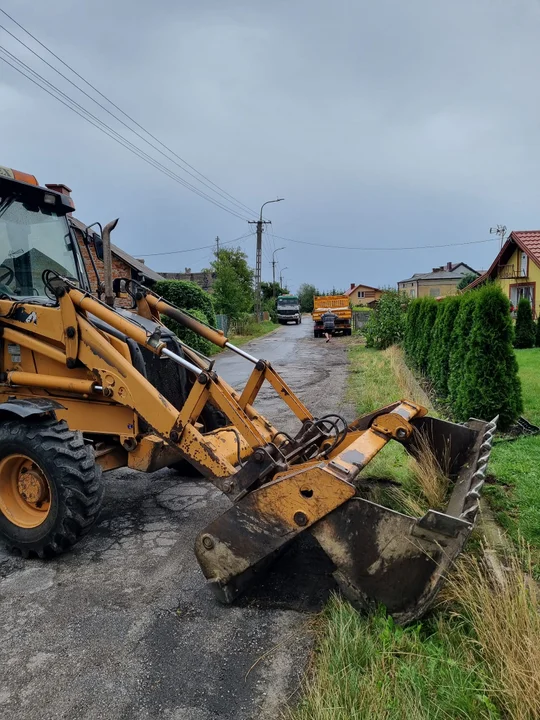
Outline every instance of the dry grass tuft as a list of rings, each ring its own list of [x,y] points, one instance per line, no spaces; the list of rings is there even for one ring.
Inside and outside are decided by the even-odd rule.
[[[523,558],[514,553],[507,553],[500,564],[491,552],[486,552],[482,558],[463,556],[457,563],[455,571],[448,580],[444,595],[450,605],[451,613],[465,621],[471,632],[470,642],[478,654],[484,658],[491,670],[492,680],[491,694],[505,711],[506,716],[514,720],[532,720],[540,717],[540,622],[538,589],[530,574],[523,571]],[[526,548],[522,554],[525,558],[526,566],[530,568],[530,555]]]
[[[392,370],[404,399],[408,399],[427,408],[432,416],[434,414],[432,404],[427,394],[420,385],[411,371],[406,364],[401,348],[394,345],[383,352],[389,359]]]
[[[442,468],[430,447],[427,437],[422,433],[417,433],[417,444],[419,451],[416,457],[411,459],[411,468],[419,491],[427,501],[430,507],[434,509],[441,509],[444,505],[449,485],[448,468]]]

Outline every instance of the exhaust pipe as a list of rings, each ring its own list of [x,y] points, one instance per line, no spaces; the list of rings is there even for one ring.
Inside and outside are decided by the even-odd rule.
[[[104,295],[105,303],[111,307],[114,307],[114,299],[112,271],[112,256],[110,238],[110,234],[115,228],[118,222],[118,218],[107,224],[103,230],[102,242],[103,244],[103,257],[102,257],[104,268]]]

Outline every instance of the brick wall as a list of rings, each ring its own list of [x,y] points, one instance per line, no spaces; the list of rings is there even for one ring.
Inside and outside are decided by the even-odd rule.
[[[103,282],[103,262],[96,257],[94,249],[91,244],[88,250],[84,245],[82,232],[76,228],[73,228],[78,242],[83,260],[89,280],[92,294],[95,294],[97,286],[96,275],[88,256],[88,251],[92,253],[96,267],[100,276],[100,281]],[[115,279],[128,279],[132,278],[132,268],[113,253],[112,258],[112,267],[113,283]],[[131,297],[124,292],[118,297],[116,297],[115,304],[122,307],[131,307],[132,303]]]

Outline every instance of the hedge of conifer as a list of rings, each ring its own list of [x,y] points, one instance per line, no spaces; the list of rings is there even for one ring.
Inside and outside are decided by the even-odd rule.
[[[513,345],[513,331],[509,302],[498,286],[491,285],[454,297],[450,297],[438,302],[431,298],[416,299],[409,305],[404,340],[404,348],[409,364],[422,374],[429,378],[439,399],[447,403],[456,421],[465,421],[471,417],[489,420],[499,414],[499,429],[506,430],[515,422],[522,410],[521,388]]]

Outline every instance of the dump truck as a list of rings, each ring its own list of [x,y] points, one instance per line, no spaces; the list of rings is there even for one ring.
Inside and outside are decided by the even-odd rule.
[[[69,550],[97,522],[104,495],[103,473],[125,466],[143,472],[189,465],[225,494],[231,506],[194,537],[196,558],[207,581],[222,603],[233,603],[300,534],[310,532],[333,563],[334,574],[345,595],[360,609],[383,603],[400,623],[420,617],[433,600],[450,564],[462,549],[474,525],[497,421],[474,420],[461,426],[428,416],[423,406],[403,399],[349,422],[338,413],[314,416],[269,362],[233,345],[222,332],[205,324],[128,277],[124,284],[133,304],[128,310],[113,306],[110,239],[116,220],[106,225],[100,234],[88,232],[80,247],[66,218],[74,210],[72,199],[40,186],[34,177],[5,168],[0,169],[0,535],[9,548],[25,557],[49,558]],[[400,443],[413,457],[429,448],[451,482],[447,509],[431,508],[418,518],[380,504],[375,481],[362,471],[388,443]],[[214,371],[214,361],[188,346],[161,323],[164,315],[250,364],[252,371],[243,389],[234,389]],[[297,430],[290,435],[264,418],[255,405],[262,384],[269,384],[297,419]],[[104,263],[102,301],[88,280],[82,253],[95,253]]]
[[[324,332],[322,317],[325,312],[329,311],[337,316],[334,333],[335,334],[351,335],[352,310],[350,306],[349,298],[345,295],[330,295],[326,296],[314,296],[314,308],[312,313],[312,317],[314,321],[314,338],[323,338]]]
[[[278,296],[276,305],[277,319],[280,324],[286,324],[292,321],[299,325],[302,321],[302,318],[298,296],[288,294]]]

